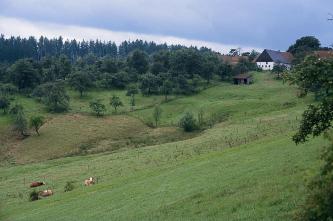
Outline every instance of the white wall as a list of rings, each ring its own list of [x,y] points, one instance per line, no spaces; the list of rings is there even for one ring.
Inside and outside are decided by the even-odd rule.
[[[263,70],[272,70],[275,64],[274,62],[256,62],[258,67],[262,69]]]
[[[276,63],[274,62],[256,62],[258,67],[262,69],[263,70],[272,70],[275,64],[276,66]],[[281,64],[285,66],[286,66],[287,70],[290,70],[291,69],[291,65],[287,64]]]

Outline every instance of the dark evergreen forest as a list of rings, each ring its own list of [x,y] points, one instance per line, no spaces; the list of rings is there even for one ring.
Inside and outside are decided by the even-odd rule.
[[[98,57],[102,57],[107,55],[114,58],[117,57],[125,57],[130,53],[136,49],[144,51],[149,55],[161,50],[175,50],[183,47],[178,45],[157,44],[153,42],[149,42],[140,40],[132,41],[125,41],[117,46],[115,42],[109,41],[105,42],[100,40],[90,41],[64,40],[61,36],[58,38],[49,38],[41,36],[38,40],[34,37],[25,38],[15,37],[6,38],[3,34],[0,37],[0,62],[13,62],[19,59],[26,58],[31,58],[39,60],[47,56],[58,56],[62,54],[65,55],[73,62],[79,58],[91,53]]]

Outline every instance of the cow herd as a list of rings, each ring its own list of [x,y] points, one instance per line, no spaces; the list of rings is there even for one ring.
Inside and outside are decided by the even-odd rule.
[[[45,190],[40,191],[39,190],[38,195],[42,197],[46,197],[50,196],[54,194],[53,190],[49,189],[45,189]],[[47,184],[43,181],[42,182],[40,181],[35,181],[30,184],[30,188],[34,188],[39,187]],[[95,184],[95,179],[93,177],[89,177],[91,178],[84,180],[84,185],[86,186],[90,186],[94,184]]]

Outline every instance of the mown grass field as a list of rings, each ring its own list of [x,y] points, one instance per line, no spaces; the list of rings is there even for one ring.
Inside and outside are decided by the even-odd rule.
[[[78,99],[72,94],[72,111],[65,115],[49,115],[50,120],[41,130],[41,136],[32,136],[22,141],[16,141],[16,145],[13,149],[13,157],[24,165],[13,164],[0,167],[0,220],[192,220],[291,220],[297,208],[304,200],[307,181],[315,174],[320,165],[320,150],[325,144],[324,139],[318,138],[306,144],[297,146],[291,140],[291,136],[297,128],[300,115],[312,98],[302,99],[296,98],[296,89],[273,79],[269,73],[255,73],[255,84],[248,86],[237,86],[226,84],[219,84],[194,96],[186,97],[173,97],[170,101],[161,103],[163,114],[161,123],[163,127],[156,129],[149,128],[142,123],[150,120],[153,105],[163,101],[163,97],[138,97],[139,110],[121,115],[109,115],[100,119],[87,115],[89,95],[83,99]],[[200,133],[186,135],[174,126],[185,111],[198,112],[204,110],[204,117],[220,114],[227,117],[220,123]],[[54,189],[55,195],[46,199],[28,203],[29,183],[34,180],[45,180],[48,187]],[[62,157],[84,144],[92,145],[93,154]],[[83,187],[83,180],[91,176],[98,177],[98,184],[91,187]],[[125,99],[125,91],[109,92],[94,92],[107,102],[110,94],[117,93]],[[71,192],[63,192],[66,181],[74,181],[75,189]],[[53,150],[58,159],[44,160],[44,156]],[[8,127],[10,120],[0,116],[2,128]],[[43,109],[29,100],[25,101],[43,113]],[[33,152],[38,149],[42,155],[36,158]],[[112,146],[120,140],[120,145],[112,150]],[[122,111],[126,111],[129,107],[125,106]],[[144,139],[139,142],[134,139]]]

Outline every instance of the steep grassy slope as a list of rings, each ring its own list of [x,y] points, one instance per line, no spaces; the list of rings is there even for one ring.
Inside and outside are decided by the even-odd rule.
[[[65,114],[67,115],[57,116],[51,119],[45,124],[41,130],[41,136],[34,135],[24,140],[14,142],[11,151],[16,160],[16,163],[22,163],[43,161],[49,159],[72,155],[92,153],[108,151],[113,151],[126,148],[136,148],[144,146],[169,142],[173,140],[181,140],[193,137],[196,133],[188,134],[177,128],[166,127],[154,129],[148,127],[140,121],[132,117],[124,116],[118,116],[99,118],[92,116],[88,116],[76,114]]]
[[[298,126],[298,119],[308,101],[297,99],[295,89],[272,79],[270,75],[263,73],[255,75],[256,83],[248,87],[223,84],[210,88],[195,96],[187,97],[179,97],[161,105],[163,112],[162,125],[174,125],[186,110],[197,112],[203,108],[206,117],[221,113],[229,117],[224,121],[190,139],[139,148],[127,148],[110,153],[104,153],[82,156],[68,157],[31,164],[0,167],[0,219],[7,220],[192,220],[290,220],[297,206],[303,202],[306,179],[310,178],[318,168],[320,149],[326,143],[321,137],[303,145],[296,146],[291,140],[291,136]],[[102,120],[87,116],[74,114],[82,124],[75,125],[76,120],[68,120],[68,115],[52,118],[57,122],[62,122],[63,130],[77,140],[71,132],[80,129],[82,136],[96,136],[95,129],[102,133],[101,138],[108,140],[102,147],[111,147],[118,131],[107,129],[112,126],[104,122],[108,117]],[[30,190],[27,186],[32,180],[45,180],[48,187],[54,189],[56,195],[36,202],[28,202],[27,197]],[[148,122],[152,111],[148,104],[162,97],[150,97],[144,109],[129,114]],[[129,117],[121,116],[112,116],[111,122],[117,118],[135,121],[124,128],[124,133],[135,134],[142,123]],[[48,141],[36,136],[24,141],[27,149],[40,146]],[[98,184],[91,187],[84,187],[82,181],[89,176],[98,177]],[[51,144],[58,142],[61,147],[73,141],[53,137],[49,134]],[[68,193],[63,192],[66,181],[74,181],[75,190]],[[59,127],[48,125],[42,129],[46,135],[48,131]],[[94,130],[89,130],[83,126],[95,122]]]

